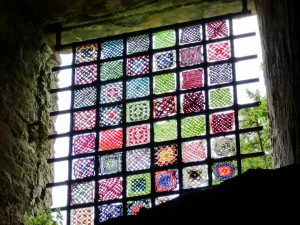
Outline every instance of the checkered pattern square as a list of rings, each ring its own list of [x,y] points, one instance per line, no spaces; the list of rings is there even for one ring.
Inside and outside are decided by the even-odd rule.
[[[148,124],[142,124],[144,125],[140,125],[129,127],[127,129],[127,136],[126,134],[127,140],[127,146],[133,146],[138,145],[145,144],[150,142],[150,125]]]
[[[102,151],[116,149],[122,148],[123,142],[123,132],[122,128],[118,128],[118,129],[107,130],[103,131],[100,132],[99,142],[101,143],[99,145],[100,149],[98,150]]]
[[[183,176],[183,188],[186,189],[203,187],[208,185],[208,170],[207,165],[203,165],[199,166],[195,166],[187,167],[183,168],[182,172]]]
[[[207,39],[209,40],[221,38],[228,37],[229,35],[229,28],[228,24],[226,20],[219,20],[221,21],[216,21],[210,22],[206,24]]]
[[[186,163],[191,162],[201,161],[207,158],[207,152],[206,141],[204,140],[195,140],[197,141],[183,142],[182,145],[182,162]]]
[[[115,57],[122,56],[123,52],[123,40],[121,39],[118,40],[108,41],[101,44],[101,59],[113,58]]]
[[[94,109],[90,110],[88,110],[82,111],[74,112],[74,123],[73,121],[74,126],[74,130],[78,130],[91,129],[95,127],[96,123],[96,110]]]
[[[190,113],[203,111],[205,109],[204,94],[201,92],[195,92],[193,93],[188,93],[183,95],[182,98],[182,111],[185,113]]]
[[[202,29],[201,25],[195,25],[197,26],[192,26],[179,29],[180,43],[181,44],[186,44],[198,42],[202,41]]]
[[[200,64],[204,61],[203,60],[202,46],[197,46],[188,48],[181,49],[179,50],[180,54],[180,66],[182,67],[195,65]]]
[[[73,142],[73,151],[74,155],[82,154],[87,153],[94,152],[95,150],[95,140],[96,142],[95,134],[90,133],[90,134],[85,135],[81,135],[74,137]]]
[[[225,113],[213,114],[211,117],[211,122],[210,124],[212,133],[218,133],[225,132],[233,130],[234,120],[234,112],[228,112],[230,113]]]
[[[167,120],[169,121],[156,122],[154,125],[154,141],[157,142],[161,142],[166,141],[173,140],[177,139],[177,121],[175,120]]]
[[[220,89],[211,90],[210,93],[210,108],[216,108],[229,106],[233,104],[232,94],[231,93],[231,89],[229,88],[222,88]]]
[[[112,154],[99,156],[99,175],[104,175],[116,173],[122,171],[122,153],[116,153]]]
[[[227,83],[232,82],[232,65],[228,63],[224,64],[221,64],[213,66],[210,66],[208,70],[209,81],[210,85],[213,85]]]
[[[93,61],[97,59],[98,50],[98,46],[97,43],[90,43],[92,44],[87,44],[76,47],[75,59],[75,63],[78,64],[80,63]]]
[[[111,61],[102,63],[100,69],[101,67],[100,77],[101,81],[103,81],[115,79],[119,78],[123,76],[123,60],[119,60],[115,61]]]
[[[71,197],[70,204],[73,205],[88,203],[89,203],[93,202],[94,198],[94,186],[92,182],[86,182],[82,183],[76,183],[71,185]]]
[[[195,116],[191,117],[187,117],[183,119],[182,120],[182,131],[181,135],[183,138],[194,137],[199,136],[205,133],[206,129],[205,124],[205,117],[203,116]]]
[[[87,66],[76,67],[75,70],[75,85],[80,85],[89,84],[95,82],[97,79],[97,65],[89,65]]]
[[[122,197],[123,187],[122,182],[123,184],[123,182],[121,177],[115,177],[117,178],[112,178],[101,180],[98,182],[99,186],[98,195],[99,193],[99,199],[100,201],[104,201],[118,199]]]
[[[149,169],[150,167],[150,149],[148,148],[141,148],[143,149],[131,150],[126,152],[126,163],[127,171],[134,171],[138,170]]]
[[[176,115],[176,97],[174,96],[168,96],[170,97],[166,97],[153,100],[153,104],[154,118],[161,118],[174,115],[175,113]]]
[[[139,121],[148,120],[150,116],[150,108],[149,101],[147,100],[143,101],[138,101],[140,102],[127,103],[126,106],[126,114],[127,118],[126,121],[129,122],[135,122]]]
[[[100,99],[100,103],[107,103],[121,101],[123,96],[123,89],[122,82],[118,82],[114,83],[111,83],[104,85],[101,86],[101,92]]]
[[[119,217],[123,215],[123,208],[122,204],[105,204],[107,205],[102,205],[98,207],[99,211],[99,221],[100,223],[106,221],[110,219]]]
[[[94,105],[96,104],[96,101],[97,91],[95,87],[86,87],[88,88],[84,88],[77,90],[74,91],[74,108],[79,108]]]
[[[193,69],[195,70],[191,70],[183,71],[181,74],[181,89],[186,90],[186,89],[199,88],[204,86],[203,79],[204,70],[202,69]]]
[[[153,90],[154,94],[160,94],[170,92],[172,92],[176,90],[176,86],[175,75],[174,73],[170,73],[166,74],[158,75],[154,76],[153,86]]]
[[[144,74],[148,74],[149,72],[149,55],[143,55],[145,56],[140,56],[127,59],[127,75],[130,76],[135,76]]]
[[[166,30],[154,33],[153,36],[153,48],[155,49],[159,49],[169,47],[171,47],[175,45],[175,31],[171,29],[170,30]]]
[[[175,68],[176,64],[176,52],[174,51],[166,51],[168,52],[163,52],[157,53],[153,55],[153,71],[158,71],[170,69]]]
[[[151,178],[150,173],[142,173],[144,174],[140,174],[132,175],[128,176],[126,181],[127,187],[127,197],[131,197],[138,196],[146,195],[151,193]]]
[[[77,160],[76,160],[73,165],[73,174],[76,179],[82,179],[82,178],[94,176],[94,163],[95,159],[93,158],[82,158]]]
[[[144,97],[149,95],[149,78],[147,77],[143,77],[145,78],[139,78],[130,80],[126,82],[127,89],[126,90],[126,98],[128,99],[132,99],[137,98]]]
[[[178,152],[178,148],[176,144],[172,144],[174,145],[169,145],[159,146],[154,148],[155,152],[155,165],[159,166],[160,167],[171,165],[177,163]]]
[[[142,200],[144,199],[136,201],[129,201],[127,204],[127,215],[137,215],[139,213],[140,209],[145,208],[151,208],[151,200],[149,199]]]
[[[100,110],[100,121],[99,123],[100,127],[110,126],[117,125],[121,124],[122,122],[123,109],[121,105],[117,105],[115,106],[105,107],[101,107]]]
[[[208,62],[213,62],[217,61],[226,60],[230,58],[231,56],[230,44],[229,41],[225,41],[227,42],[221,42],[209,44],[207,46],[207,58]]]
[[[173,170],[169,169],[171,170],[160,171],[156,172],[155,175],[155,188],[156,192],[162,192],[171,191],[177,188],[178,186],[178,172],[177,170]]]
[[[94,208],[92,207],[88,207],[90,208],[86,208],[72,209],[71,212],[71,225],[94,225]]]
[[[145,34],[143,35],[133,36],[128,38],[127,41],[127,54],[134,54],[132,53],[147,51],[149,48],[149,42],[150,44],[149,36]]]

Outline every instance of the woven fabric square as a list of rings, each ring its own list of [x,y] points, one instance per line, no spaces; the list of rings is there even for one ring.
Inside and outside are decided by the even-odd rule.
[[[176,97],[174,96],[171,96],[167,97],[156,99],[153,102],[153,110],[154,118],[161,118],[174,115],[175,113],[176,115]]]
[[[214,139],[212,146],[212,157],[215,158],[225,157],[232,156],[236,151],[236,142],[234,137],[222,137]]]
[[[95,134],[88,134],[86,135],[81,135],[74,137],[73,142],[73,151],[74,155],[82,154],[87,153],[94,152],[95,150],[95,145],[96,139]]]
[[[186,189],[194,188],[203,187],[208,185],[208,169],[206,165],[201,165],[203,166],[194,166],[183,168],[182,172],[183,176],[183,188]]]
[[[177,188],[178,186],[178,171],[176,170],[167,170],[165,171],[159,171],[155,173],[155,188],[156,192],[160,192],[171,191]]]
[[[232,94],[231,93],[231,89],[229,88],[220,88],[222,89],[211,90],[210,93],[210,108],[217,108],[221,107],[230,106],[233,104]]]
[[[94,176],[94,158],[83,158],[75,161],[73,165],[73,174],[76,179],[82,179],[82,178]]]
[[[149,169],[150,167],[150,149],[148,148],[141,148],[143,149],[131,150],[126,152],[126,163],[127,171],[134,171],[138,170]]]
[[[92,207],[88,207],[90,208],[86,208],[72,209],[70,215],[71,213],[71,220],[70,218],[71,225],[94,225],[94,208]]]
[[[227,42],[221,42],[209,44],[207,46],[207,58],[208,62],[213,62],[217,61],[226,60],[230,58],[231,56],[230,44],[229,41],[225,41]]]
[[[108,41],[101,44],[101,59],[113,58],[114,57],[122,56],[123,52],[123,40],[121,39],[118,40]]]
[[[94,105],[96,104],[97,91],[95,87],[86,87],[88,88],[84,88],[77,90],[74,91],[74,108],[79,108]]]
[[[99,175],[104,175],[116,173],[122,171],[122,153],[116,153],[112,154],[99,156]]]
[[[201,161],[207,158],[207,152],[206,141],[204,140],[195,140],[197,141],[183,142],[182,144],[182,148],[181,146],[182,152],[182,162],[186,163],[191,162]]]
[[[144,125],[140,125],[129,127],[127,129],[127,146],[131,146],[145,144],[150,142],[150,125],[148,124],[142,124]]]
[[[100,77],[101,81],[103,81],[115,79],[119,78],[123,76],[123,60],[116,60],[118,61],[113,61],[105,62],[101,64]]]
[[[127,40],[127,54],[131,54],[139,52],[147,51],[149,48],[149,42],[150,44],[149,36],[146,34],[142,34],[144,35],[140,35],[129,37]]]
[[[89,66],[76,67],[75,70],[75,85],[80,85],[89,84],[95,82],[97,79],[97,65],[87,65]]]
[[[141,101],[137,102],[129,103],[126,104],[126,114],[127,118],[126,121],[129,122],[135,122],[139,121],[148,120],[150,116],[150,105],[148,100],[144,100],[146,101]]]
[[[76,183],[71,185],[71,191],[70,204],[73,205],[88,203],[90,203],[94,201],[94,186],[92,182],[85,182],[83,183]]]
[[[118,129],[107,130],[103,131],[100,132],[100,136],[99,140],[100,144],[99,144],[100,149],[98,150],[102,151],[116,149],[122,148],[123,142],[123,132],[122,128],[118,128]]]
[[[202,46],[196,46],[194,47],[186,48],[178,50],[180,51],[180,66],[182,67],[195,65],[200,64],[204,61],[203,60]]]
[[[166,30],[158,32],[157,32],[153,34],[153,48],[156,49],[164,48],[169,47],[175,46],[175,31],[173,30]]]
[[[178,148],[176,144],[172,144],[174,145],[169,145],[159,146],[154,148],[155,152],[155,165],[159,166],[160,167],[171,165],[177,163],[178,152]]]
[[[221,64],[213,66],[210,66],[208,70],[209,81],[210,85],[213,85],[227,83],[232,82],[232,65],[228,63],[224,64]]]
[[[142,173],[144,174],[140,174],[132,175],[128,176],[126,181],[127,185],[127,197],[131,197],[138,196],[146,195],[151,193],[151,178],[150,173]]]
[[[212,168],[213,176],[215,181],[221,181],[234,177],[237,173],[237,168],[235,164],[231,162],[219,162],[221,163],[217,163],[213,164]]]
[[[182,44],[186,44],[198,42],[202,41],[202,31],[201,33],[202,28],[201,25],[195,25],[197,26],[192,26],[179,29],[179,43]]]
[[[155,142],[159,142],[173,140],[177,139],[177,121],[175,120],[171,120],[167,121],[157,122],[154,124],[154,140]]]
[[[121,105],[117,105],[115,106],[105,107],[101,107],[99,112],[100,114],[100,119],[99,123],[100,127],[118,125],[122,123],[123,109]]]
[[[126,98],[128,99],[132,99],[137,98],[144,97],[149,95],[149,78],[147,77],[143,77],[145,78],[139,78],[130,80],[126,82],[127,89],[126,90]]]
[[[208,40],[216,39],[221,38],[228,37],[229,35],[229,28],[226,20],[219,20],[221,21],[216,21],[207,23],[206,26],[206,30],[207,34],[206,35]]]
[[[194,69],[196,70],[191,70],[183,71],[181,74],[181,89],[186,90],[186,89],[199,88],[204,86],[203,79],[204,70],[202,69]]]
[[[129,201],[127,204],[127,215],[137,215],[139,213],[140,209],[144,208],[148,209],[151,208],[151,201],[148,199],[143,200],[143,199],[141,200],[133,201]]]
[[[158,197],[155,199],[155,205],[160,205],[165,203],[178,197],[179,195],[177,194],[173,194],[175,195],[171,195]]]
[[[97,43],[90,43],[92,44],[87,44],[76,47],[75,59],[75,63],[77,64],[85,62],[89,62],[92,61],[97,60],[98,48],[98,47]]]
[[[104,201],[118,199],[122,198],[123,186],[123,182],[121,177],[115,177],[117,178],[112,178],[101,180],[98,182],[99,188],[98,192],[99,198],[100,201]]]
[[[153,86],[153,90],[154,94],[160,94],[169,92],[173,92],[176,90],[176,86],[175,75],[174,73],[167,73],[169,74],[158,75],[154,76]]]
[[[205,116],[195,116],[191,117],[187,117],[183,119],[182,118],[181,126],[182,124],[182,129],[181,136],[184,138],[199,136],[205,133],[206,129],[205,124]]]
[[[162,52],[154,54],[153,57],[153,71],[160,71],[174,68],[176,65],[176,53],[173,49],[173,51]]]
[[[122,99],[123,89],[122,82],[117,82],[115,83],[111,83],[104,85],[101,86],[100,103],[105,103],[121,101]]]
[[[73,121],[74,126],[74,130],[78,130],[91,129],[95,127],[96,123],[96,110],[92,109],[93,110],[89,110],[74,112],[74,123]]]
[[[225,132],[229,131],[233,129],[234,121],[234,113],[232,112],[228,113],[226,113],[214,114],[212,115],[211,122],[210,124],[212,133],[218,133]]]
[[[182,100],[182,111],[185,113],[190,113],[203,111],[205,108],[204,96],[202,92],[195,92],[193,93],[188,93],[183,95]]]
[[[148,74],[149,72],[149,55],[143,55],[145,56],[141,56],[130,58],[127,59],[127,76],[135,76],[144,74]]]
[[[121,217],[123,214],[123,208],[122,204],[105,204],[107,205],[102,205],[98,207],[99,211],[99,221],[100,223],[111,219],[114,218]]]

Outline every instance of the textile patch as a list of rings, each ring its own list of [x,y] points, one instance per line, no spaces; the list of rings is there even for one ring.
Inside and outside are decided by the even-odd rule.
[[[230,106],[233,104],[233,100],[230,88],[222,88],[220,89],[211,90],[210,93],[210,108],[216,108]]]
[[[73,173],[75,178],[78,179],[82,179],[82,178],[94,176],[94,158],[83,158],[75,161],[73,165]]]
[[[101,86],[100,103],[107,103],[121,101],[122,99],[123,93],[123,89],[122,82],[117,82],[115,83],[111,83],[104,85]]]
[[[181,89],[186,90],[186,89],[199,88],[204,86],[203,79],[204,70],[202,69],[193,69],[195,70],[191,70],[183,71],[181,74]]]
[[[219,137],[221,138],[216,138],[213,142],[212,147],[213,145],[212,152],[212,157],[217,158],[222,157],[226,157],[230,156],[236,152],[236,145],[235,138],[233,137]]]
[[[229,131],[233,129],[234,121],[234,112],[229,112],[231,113],[225,113],[213,114],[211,118],[211,124],[210,122],[212,134],[213,133],[218,133],[225,132]]]
[[[85,182],[83,183],[76,183],[71,185],[71,195],[70,204],[73,205],[88,203],[90,203],[94,201],[94,186],[92,182]]]
[[[212,168],[215,181],[222,181],[233,177],[236,175],[237,171],[236,165],[235,165],[231,162],[219,162],[221,163],[217,163],[213,164],[213,168]]]
[[[127,59],[127,75],[130,76],[135,76],[144,74],[148,74],[149,72],[149,55],[143,55],[145,56],[140,56]]]
[[[117,105],[115,106],[105,107],[101,107],[99,112],[100,114],[100,119],[99,123],[100,127],[110,126],[117,125],[122,123],[122,120],[123,110],[121,105]]]
[[[96,110],[94,109],[90,110],[88,110],[76,112],[74,112],[74,130],[78,130],[91,129],[95,127],[96,125]]]
[[[175,113],[176,115],[176,97],[174,96],[171,96],[162,98],[158,99],[155,99],[153,102],[154,118],[161,118],[174,115]]]
[[[196,47],[184,48],[179,50],[180,54],[180,66],[182,67],[195,65],[200,64],[204,61],[203,60],[202,46],[194,46]]]
[[[162,52],[154,54],[153,57],[153,71],[159,71],[164,70],[171,69],[176,67],[176,53],[173,49],[173,51]]]
[[[172,195],[157,197],[155,200],[155,205],[158,205],[163,204],[178,197],[179,196],[177,193],[176,195]]]
[[[127,179],[127,197],[132,197],[137,196],[146,195],[151,193],[151,178],[150,173],[143,173],[145,174],[140,174],[128,176]]]
[[[182,145],[182,161],[185,163],[192,162],[201,161],[207,158],[207,152],[206,141],[204,140],[195,140],[197,141],[183,142]]]
[[[183,95],[182,100],[182,111],[185,113],[190,113],[203,111],[205,108],[204,96],[202,92],[195,92],[193,93],[188,93]]]
[[[132,99],[137,98],[144,97],[149,95],[149,78],[147,77],[143,77],[145,78],[139,78],[130,80],[126,82],[127,89],[126,90],[126,99]]]
[[[98,218],[100,223],[105,221],[110,220],[110,219],[119,217],[123,215],[123,208],[122,204],[106,204],[98,207],[99,211],[99,216]]]
[[[154,76],[153,86],[153,90],[154,94],[160,94],[170,92],[172,92],[176,90],[176,86],[175,75],[174,73],[167,73],[169,74],[158,75]]]
[[[127,215],[137,215],[139,212],[141,208],[151,208],[151,201],[148,199],[144,199],[146,200],[130,201],[127,203]]]
[[[183,168],[183,172],[182,170],[183,176],[183,187],[184,189],[195,188],[206,186],[208,185],[208,173],[207,171],[208,169],[206,165],[201,165],[203,166],[194,166]]]
[[[191,26],[179,29],[179,43],[182,44],[186,44],[198,42],[202,41],[202,29],[201,25],[197,25],[195,26]]]
[[[87,87],[89,88],[84,88],[77,90],[74,91],[74,108],[79,108],[89,106],[97,104],[96,103],[97,92],[95,87]]]
[[[209,44],[207,46],[207,54],[208,62],[213,62],[217,61],[226,60],[230,58],[231,56],[230,45],[229,41],[225,41],[227,42],[221,42]]]
[[[101,59],[113,58],[114,57],[122,56],[123,52],[123,40],[121,39],[118,40],[108,41],[101,44]]]
[[[155,164],[160,167],[165,166],[171,165],[177,163],[178,151],[177,145],[175,144],[173,145],[167,145],[156,147],[154,148],[155,152]]]
[[[149,102],[150,101],[146,100],[144,101],[129,103],[126,104],[126,114],[127,118],[126,121],[129,122],[135,122],[139,121],[148,120],[150,116],[150,107]]]
[[[229,26],[226,20],[219,20],[221,21],[216,21],[207,23],[206,25],[207,39],[209,40],[221,38],[228,37],[229,35]]]
[[[97,43],[90,43],[92,44],[87,44],[76,47],[75,59],[75,63],[78,64],[80,63],[93,61],[97,59],[98,47]]]
[[[205,133],[206,129],[205,124],[205,117],[203,116],[194,116],[192,117],[187,117],[183,119],[182,120],[182,129],[181,136],[184,138],[199,136]]]
[[[145,144],[150,142],[150,125],[148,124],[142,124],[144,125],[140,125],[129,127],[127,129],[127,146],[131,146]]]
[[[142,34],[144,35],[140,35],[129,37],[127,40],[127,54],[134,54],[132,53],[147,51],[149,48],[149,42],[150,44],[149,36],[146,34]]]
[[[103,131],[100,132],[100,143],[99,145],[100,149],[98,150],[102,151],[116,149],[122,148],[123,142],[123,132],[122,128],[118,128],[118,129],[107,130]]]
[[[99,175],[104,175],[116,173],[122,171],[122,153],[116,153],[112,154],[99,156]]]
[[[141,148],[143,149],[131,150],[126,152],[126,163],[127,171],[134,171],[138,170],[149,169],[150,167],[150,149],[148,148]]]
[[[157,122],[154,124],[154,140],[155,142],[159,142],[173,140],[177,139],[177,121],[175,120],[171,120],[167,121]]]
[[[72,209],[71,212],[71,225],[93,225],[94,223],[94,208],[92,207],[88,207],[90,208],[86,208]]]
[[[115,61],[111,61],[102,63],[100,69],[101,67],[100,77],[101,81],[103,81],[115,79],[119,78],[123,76],[123,60],[119,60]]]
[[[73,151],[74,155],[82,154],[87,153],[94,152],[95,150],[95,140],[96,142],[95,134],[88,134],[86,135],[81,135],[74,137],[73,142]]]
[[[156,192],[160,192],[171,191],[177,188],[178,186],[178,171],[176,170],[167,170],[165,171],[160,171],[155,173],[155,188]]]
[[[228,63],[224,64],[221,64],[209,67],[208,70],[209,81],[210,85],[214,85],[219,84],[228,83],[232,82],[232,65]]]
[[[175,31],[173,30],[165,30],[163,31],[157,32],[153,34],[153,48],[155,49],[159,49],[169,47],[171,47],[175,45]]]
[[[89,66],[76,67],[75,70],[75,85],[79,85],[88,84],[95,82],[97,79],[97,65],[87,65]]]
[[[112,178],[101,180],[99,182],[99,190],[98,192],[100,201],[104,201],[118,199],[122,198],[123,185],[122,184],[122,178],[120,177],[115,177],[117,178]]]

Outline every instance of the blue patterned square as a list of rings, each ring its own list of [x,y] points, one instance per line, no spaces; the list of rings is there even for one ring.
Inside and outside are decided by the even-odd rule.
[[[116,105],[118,106],[104,107],[100,108],[100,123],[99,121],[100,127],[117,125],[121,123],[122,121],[122,116],[123,114],[121,105]]]
[[[153,62],[154,60],[153,67],[153,71],[158,71],[170,69],[174,68],[176,65],[176,54],[174,50],[173,51],[169,51],[155,54],[153,56]]]
[[[143,78],[139,78],[130,80],[126,82],[127,87],[126,94],[126,98],[128,99],[132,99],[137,98],[144,97],[149,95],[149,78],[147,77]]]
[[[114,57],[122,56],[123,52],[123,40],[121,39],[118,40],[108,41],[101,44],[101,59],[113,58]]]
[[[122,210],[123,212],[123,208],[122,204],[118,204],[119,203],[115,204],[110,204],[102,205],[98,207],[99,211],[99,221],[100,223],[106,221],[110,219],[119,217],[123,215]]]

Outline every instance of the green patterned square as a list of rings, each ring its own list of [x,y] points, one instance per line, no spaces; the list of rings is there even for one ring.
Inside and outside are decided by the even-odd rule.
[[[155,76],[154,78],[154,82],[153,86],[154,86],[153,90],[154,94],[160,94],[170,92],[172,92],[176,90],[176,86],[175,75],[174,73],[170,73],[168,74],[164,74]]]
[[[116,60],[118,61],[103,62],[105,63],[101,64],[101,68],[100,79],[103,81],[115,79],[120,78],[123,74],[123,60]]]
[[[148,120],[150,116],[150,108],[149,101],[145,100],[146,101],[142,101],[130,103],[129,102],[126,106],[126,113],[127,117],[126,121],[129,122],[134,122],[139,121]]]
[[[150,173],[143,173],[145,174],[140,174],[128,176],[127,179],[127,197],[131,197],[145,195],[150,194],[151,190],[151,180]]]
[[[183,119],[182,122],[182,131],[181,136],[184,138],[193,137],[198,136],[204,134],[206,130],[205,123],[205,116],[194,116],[192,117],[188,117]]]
[[[155,123],[154,126],[154,141],[157,142],[161,142],[166,141],[173,140],[177,139],[177,121],[175,120],[171,120],[167,121],[164,121]]]
[[[220,88],[222,89],[218,89],[210,91],[210,108],[215,108],[229,106],[233,104],[232,96],[231,93],[230,88]]]
[[[166,30],[154,33],[153,38],[153,47],[154,49],[158,49],[175,46],[175,31],[172,29],[168,30]]]

